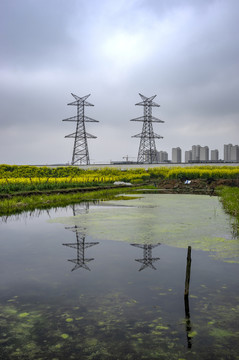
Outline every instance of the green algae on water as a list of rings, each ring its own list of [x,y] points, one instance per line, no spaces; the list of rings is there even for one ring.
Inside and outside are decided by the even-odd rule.
[[[68,318],[67,317],[66,322],[72,322],[74,320],[72,318]]]
[[[49,220],[51,222],[61,223],[68,226],[76,225],[79,229],[83,229],[86,234],[98,240],[108,240],[125,241],[130,243],[145,244],[156,244],[160,243],[170,246],[182,248],[186,248],[191,245],[194,250],[209,251],[213,257],[232,263],[239,263],[239,244],[238,240],[233,238],[230,225],[229,216],[225,214],[217,197],[211,197],[203,195],[173,195],[147,194],[138,199],[123,201],[112,201],[104,202],[104,206],[95,206],[91,208],[88,213],[83,213],[79,215]]]
[[[25,318],[25,317],[29,316],[29,313],[25,312],[24,313],[20,313],[18,316],[21,318]]]

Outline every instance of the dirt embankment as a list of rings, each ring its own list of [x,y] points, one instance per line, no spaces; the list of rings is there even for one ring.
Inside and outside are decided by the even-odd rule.
[[[176,193],[201,194],[216,195],[215,188],[221,186],[226,186],[239,187],[239,179],[221,179],[217,180],[211,179],[195,179],[187,181],[185,179],[181,181],[177,179],[170,179],[172,180],[166,179],[168,180],[163,180],[154,183],[156,187],[160,190],[165,193]]]

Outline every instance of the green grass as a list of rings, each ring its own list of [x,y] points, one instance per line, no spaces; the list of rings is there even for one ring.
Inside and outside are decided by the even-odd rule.
[[[239,235],[239,188],[237,187],[229,187],[225,186],[225,187],[220,188],[216,191],[220,197],[220,199],[226,212],[236,218],[236,223],[235,225],[236,231]]]
[[[225,210],[225,211],[231,215],[235,216],[239,221],[239,188],[237,187],[224,187],[220,189],[219,188],[218,192]]]
[[[61,190],[63,189],[82,188],[99,187],[113,185],[109,183],[93,182],[86,182],[82,183],[78,182],[74,183],[65,182],[57,183],[49,183],[45,182],[47,183],[39,183],[27,184],[17,183],[0,185],[0,194],[14,194],[18,192],[38,191],[42,191]]]
[[[118,194],[132,191],[132,188],[128,188],[124,187],[124,188],[90,191],[92,192],[81,192],[70,194],[54,194],[48,195],[44,194],[28,196],[15,196],[11,198],[3,199],[0,202],[0,216],[8,216],[21,213],[27,211],[33,211],[38,209],[42,210],[45,209],[49,209],[53,207],[63,207],[69,205],[86,201],[106,200],[117,199],[121,199],[125,197],[116,197]]]

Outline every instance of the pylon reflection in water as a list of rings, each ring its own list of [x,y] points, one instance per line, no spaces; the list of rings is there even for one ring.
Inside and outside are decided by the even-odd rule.
[[[99,242],[86,242],[85,237],[86,239],[86,229],[85,227],[81,227],[74,225],[76,226],[69,227],[65,227],[65,229],[70,230],[75,233],[76,238],[76,242],[74,243],[65,243],[61,245],[76,249],[77,251],[77,255],[75,259],[68,259],[68,261],[73,262],[75,265],[73,269],[70,271],[73,271],[80,268],[83,268],[90,271],[91,270],[87,264],[88,263],[94,260],[94,258],[86,258],[85,253],[86,249],[95,245],[99,244]],[[73,211],[73,215],[75,216],[83,213],[87,213],[89,210],[89,203],[83,204],[83,206],[84,207],[80,206],[73,205],[72,209]]]
[[[155,258],[152,257],[152,249],[160,245],[160,243],[152,245],[153,244],[130,244],[133,246],[143,249],[143,258],[141,259],[135,259],[135,261],[140,262],[142,265],[139,271],[141,271],[148,267],[152,268],[152,269],[156,270],[156,267],[152,264],[155,262],[161,259],[157,257]]]

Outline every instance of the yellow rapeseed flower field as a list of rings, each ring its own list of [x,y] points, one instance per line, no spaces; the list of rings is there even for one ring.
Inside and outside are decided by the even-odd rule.
[[[95,170],[85,170],[74,167],[64,167],[54,168],[26,166],[20,166],[0,165],[0,192],[15,191],[34,189],[43,189],[66,188],[80,186],[93,186],[99,184],[108,184],[120,181],[135,183],[143,182],[147,180],[168,179],[198,179],[196,178],[206,179],[210,178],[217,179],[239,179],[239,166],[209,166],[171,167],[162,166],[145,169],[132,169],[124,170],[113,168],[107,168]]]

